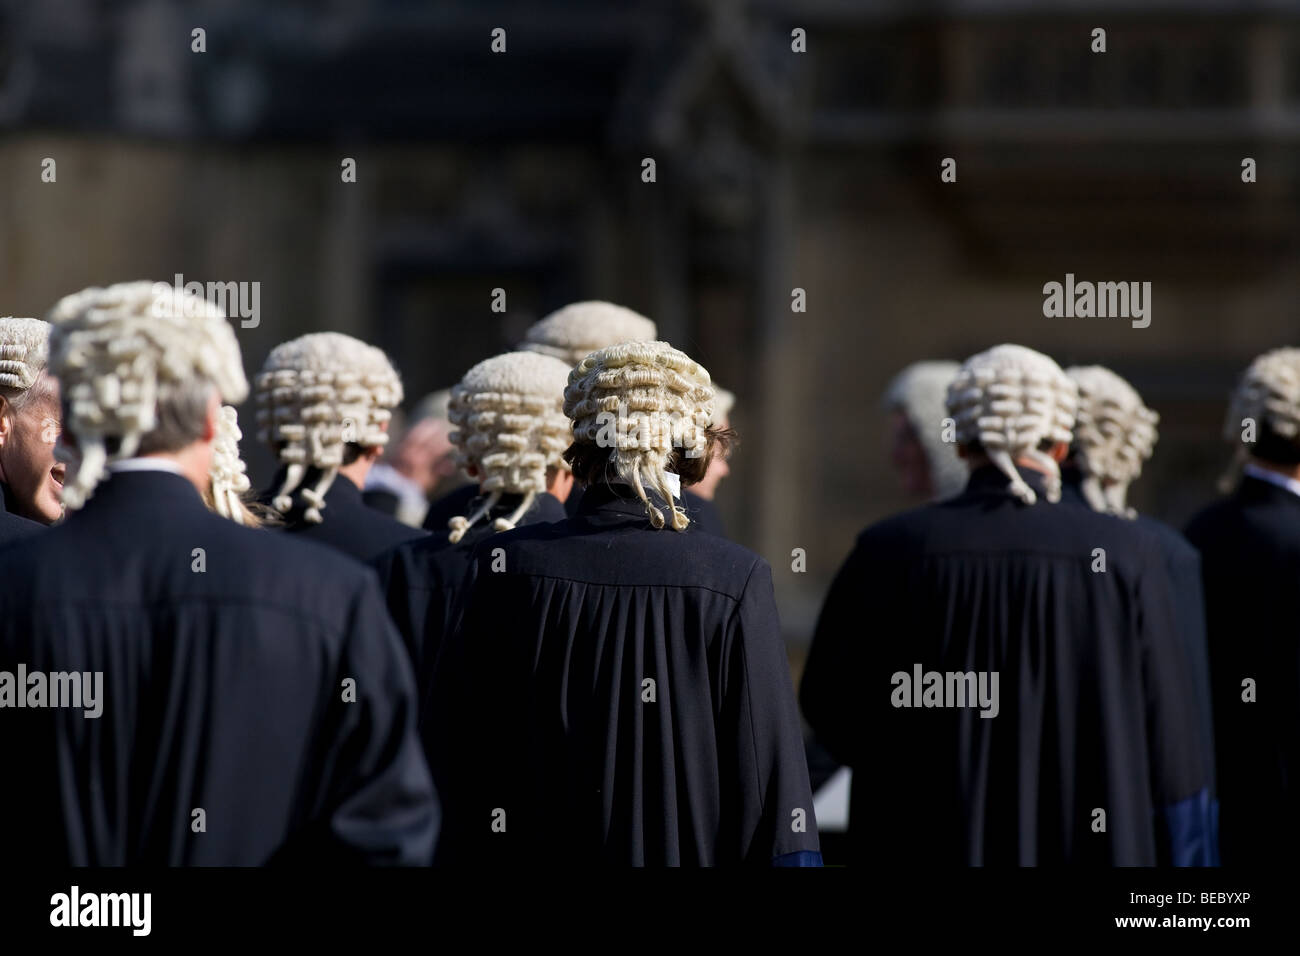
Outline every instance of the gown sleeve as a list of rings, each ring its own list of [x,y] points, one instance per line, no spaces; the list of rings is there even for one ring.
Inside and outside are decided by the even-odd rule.
[[[1171,580],[1177,600],[1177,627],[1187,649],[1191,676],[1196,697],[1201,703],[1201,743],[1207,763],[1207,777],[1212,795],[1217,797],[1213,723],[1213,699],[1208,656],[1208,642],[1204,592],[1199,554],[1189,546],[1184,553],[1171,560],[1169,566]]]
[[[409,590],[409,568],[407,560],[408,547],[401,545],[385,552],[370,562],[379,577],[381,592],[384,596],[390,616],[400,635],[414,667],[419,670],[419,650],[414,638],[413,622],[418,616],[418,608],[412,606],[412,597]]]
[[[856,644],[865,638],[862,629],[863,586],[867,579],[863,572],[860,544],[850,555],[836,576],[821,610],[801,680],[799,701],[803,711],[819,742],[838,763],[851,766],[855,763],[854,742],[860,721],[852,709],[858,697],[851,684],[861,671],[857,668],[860,649]]]
[[[442,606],[444,597],[441,577],[436,562],[422,561],[418,547],[400,546],[375,559],[373,565],[379,576],[388,611],[405,647],[415,675],[418,698],[417,723],[423,724],[437,651],[443,637],[447,611]]]
[[[763,560],[754,564],[727,633],[726,686],[724,692],[720,752],[735,761],[731,770],[737,777],[740,800],[739,821],[742,859],[749,864],[780,866],[820,866],[822,862],[799,717],[774,596],[770,567]]]
[[[375,865],[426,865],[431,862],[440,824],[440,808],[416,730],[416,692],[411,667],[399,637],[384,608],[376,583],[369,573],[353,604],[338,670],[327,693],[327,727],[315,779],[320,781],[313,825],[313,853],[328,862],[339,861]]]
[[[1157,819],[1158,861],[1163,865],[1186,866],[1218,866],[1218,807],[1211,780],[1213,757],[1202,732],[1208,700],[1198,694],[1193,667],[1174,622],[1178,621],[1165,563],[1159,555],[1152,555],[1137,585],[1143,672],[1152,793]]]
[[[485,825],[481,816],[472,820],[471,808],[479,807],[485,769],[493,763],[480,752],[481,741],[489,738],[481,713],[493,714],[495,710],[474,691],[477,679],[475,660],[467,659],[466,648],[482,645],[473,637],[480,615],[466,612],[475,595],[478,572],[478,553],[471,558],[456,604],[445,612],[445,633],[429,665],[430,671],[420,708],[420,733],[429,767],[443,804],[445,827],[434,861],[435,865],[479,865],[485,862],[484,852],[494,844],[484,839]]]

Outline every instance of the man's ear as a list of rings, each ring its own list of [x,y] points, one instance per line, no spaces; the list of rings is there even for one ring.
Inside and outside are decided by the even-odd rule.
[[[14,425],[14,419],[12,407],[7,399],[0,395],[0,446],[3,446],[9,439],[12,434]]]
[[[563,502],[567,500],[575,484],[575,478],[571,470],[553,466],[547,468],[546,481],[546,492]]]
[[[368,463],[372,465],[383,457],[384,452],[388,445],[383,445],[363,446],[361,457],[365,459]],[[379,423],[380,431],[388,433],[391,419]]]

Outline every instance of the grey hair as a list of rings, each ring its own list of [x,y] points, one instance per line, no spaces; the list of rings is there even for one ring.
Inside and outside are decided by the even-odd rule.
[[[207,425],[209,404],[217,389],[216,384],[207,379],[196,377],[177,382],[160,382],[157,389],[156,412],[156,426],[140,438],[137,454],[144,455],[165,452],[176,452],[195,442],[203,439]]]
[[[0,395],[12,413],[20,413],[30,406],[40,401],[56,399],[52,378],[48,374],[46,368],[42,367],[36,374],[31,386],[24,388],[18,388],[0,385]]]

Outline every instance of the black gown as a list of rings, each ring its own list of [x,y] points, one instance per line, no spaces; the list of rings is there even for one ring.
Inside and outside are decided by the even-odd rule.
[[[687,488],[683,493],[683,504],[692,523],[688,528],[722,537],[726,536],[725,527],[722,521],[720,512],[712,500],[705,499],[695,494]]]
[[[11,494],[6,484],[0,483],[0,548],[12,541],[19,540],[44,531],[46,526],[15,513],[9,510],[8,501]]]
[[[1300,586],[1300,496],[1256,477],[1245,476],[1233,494],[1205,508],[1190,523],[1185,534],[1201,555],[1205,593],[1218,765],[1218,786],[1222,809],[1222,857],[1224,865],[1293,865],[1300,848],[1300,643],[1297,637],[1297,591]],[[1244,700],[1246,679],[1254,680],[1254,703]]]
[[[295,494],[294,508],[285,517],[284,532],[337,549],[362,562],[370,562],[401,543],[426,537],[424,531],[410,527],[383,513],[366,505],[360,489],[346,476],[337,475],[324,496],[325,506],[321,511],[322,523],[309,523],[303,520],[304,508],[300,495]],[[283,469],[277,475],[271,488],[260,497],[267,504],[283,481]],[[303,487],[313,486],[318,473],[310,469]]]
[[[822,742],[840,761],[854,768],[849,839],[854,860],[882,865],[1095,863],[1104,865],[1207,864],[1215,862],[1215,808],[1201,734],[1200,702],[1174,622],[1165,558],[1153,538],[1126,521],[1044,501],[1043,475],[1021,470],[1040,502],[1027,507],[1009,495],[1006,476],[989,466],[975,471],[962,495],[885,520],[865,530],[835,580],[820,617],[801,686],[802,709]],[[987,698],[972,700],[976,689],[956,675],[985,673]],[[992,672],[998,673],[998,693],[992,695]]]
[[[820,865],[819,845],[795,700],[767,563],[750,551],[717,537],[651,529],[641,502],[606,486],[587,490],[577,517],[496,534],[475,549],[456,629],[446,638],[436,666],[428,736],[436,781],[445,781],[448,841],[440,846],[440,862],[507,865]]]
[[[388,551],[372,562],[379,575],[390,613],[405,643],[416,673],[422,709],[427,701],[433,667],[469,566],[471,553],[478,542],[496,534],[491,524],[496,518],[511,515],[523,499],[517,495],[505,495],[488,515],[469,528],[463,538],[454,545],[449,541],[447,532],[431,534]],[[536,497],[533,504],[518,522],[518,526],[559,521],[565,518],[562,502],[544,492]]]
[[[1170,526],[1139,513],[1133,523],[1155,539],[1164,554],[1174,601],[1174,626],[1184,646],[1196,696],[1201,703],[1200,747],[1208,762],[1208,778],[1217,804],[1217,791],[1210,675],[1200,555],[1184,536]],[[1063,472],[1062,504],[1092,509],[1081,489],[1082,474],[1075,469],[1067,468]]]
[[[160,471],[113,474],[67,522],[0,554],[0,672],[102,672],[94,717],[83,707],[0,709],[0,763],[10,771],[0,791],[0,819],[5,820],[4,857],[11,865],[247,865],[332,862],[425,864],[431,859],[440,815],[416,731],[414,681],[400,639],[387,617],[373,572],[342,556],[280,535],[247,529],[210,512],[187,479]],[[355,681],[354,701],[345,701],[344,680]]]
[[[393,492],[382,489],[374,489],[361,492],[363,503],[368,507],[396,520],[397,509],[400,503],[399,497]]]
[[[469,515],[481,494],[478,485],[472,483],[457,488],[434,500],[427,511],[423,524],[425,530],[436,536],[440,534],[444,535],[449,531],[448,523],[453,517]]]

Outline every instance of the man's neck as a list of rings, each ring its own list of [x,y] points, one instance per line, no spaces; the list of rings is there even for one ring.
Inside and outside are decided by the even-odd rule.
[[[206,456],[202,450],[194,447],[183,449],[179,452],[171,453],[160,452],[136,456],[144,461],[167,462],[179,469],[180,474],[188,480],[202,494],[207,492],[211,483],[211,446],[208,445]]]
[[[374,462],[363,455],[350,464],[342,466],[338,469],[338,476],[347,478],[359,489],[364,489],[367,477]]]
[[[1294,480],[1300,480],[1300,464],[1287,465],[1268,462],[1252,456],[1249,460],[1250,464],[1259,469],[1266,471]]]
[[[1014,459],[1015,466],[1046,474],[1050,474],[1042,463],[1028,458],[1023,457]],[[970,470],[975,470],[979,468],[994,465],[990,458],[984,455],[972,455],[967,457],[967,462]]]

